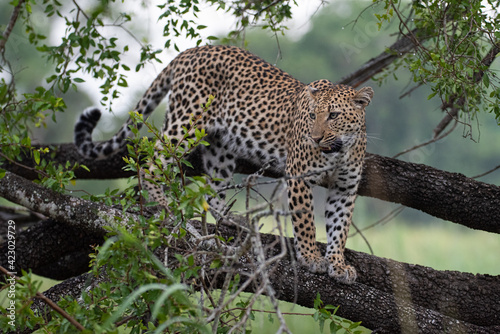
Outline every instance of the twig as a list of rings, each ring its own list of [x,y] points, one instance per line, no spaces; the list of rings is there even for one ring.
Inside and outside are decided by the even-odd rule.
[[[363,231],[358,228],[354,222],[355,221],[351,221],[351,225],[356,229],[356,233],[352,235],[359,234],[360,234],[362,238],[368,247],[371,255],[375,255],[374,254],[373,250],[369,242],[363,233]]]
[[[409,89],[405,92],[399,96],[399,99],[402,99],[407,96],[411,95],[411,93],[422,86],[423,84],[424,83],[420,83],[415,86]],[[408,83],[407,88],[409,85]]]
[[[442,139],[447,136],[455,129],[458,122],[455,122],[454,126],[447,132],[442,135],[438,137],[434,137],[426,142],[416,145],[410,148],[404,150],[393,156],[392,158],[396,158],[402,155],[422,147],[426,146],[430,144],[438,141]]]
[[[384,224],[393,219],[398,215],[406,208],[404,205],[400,205],[395,209],[391,211],[386,215],[377,221],[366,227],[360,230],[357,229],[357,232],[356,232],[350,236],[351,238],[357,234],[372,228],[380,224]]]
[[[74,0],[72,1],[76,7],[78,12],[83,14],[82,15],[85,17],[86,20],[89,20],[89,17],[85,12],[80,6],[77,2],[77,1]]]
[[[500,165],[497,166],[490,170],[478,175],[472,177],[470,177],[474,179],[482,177],[495,171],[499,169],[500,169]]]
[[[391,1],[391,5],[398,18],[408,32],[408,35],[404,34],[402,30],[400,28],[400,33],[407,38],[411,39],[413,44],[428,55],[429,55],[429,51],[421,44],[415,33],[416,31],[409,28],[405,20],[404,21],[401,15],[401,14],[394,4],[395,3]]]
[[[12,13],[10,18],[9,23],[6,28],[2,35],[2,37],[0,40],[0,53],[4,55],[5,47],[5,46],[12,31],[17,21],[21,8],[26,0],[20,0],[19,2]]]
[[[434,129],[433,132],[433,138],[436,138],[448,125],[453,119],[457,119],[458,112],[459,108],[454,107],[449,111],[447,111],[445,116],[443,118]],[[443,110],[447,107],[442,107]]]
[[[84,331],[85,329],[77,320],[72,317],[65,311],[60,307],[53,301],[41,293],[40,292],[36,292],[35,298],[37,298],[41,300],[67,320],[75,327],[80,331]],[[15,279],[17,283],[23,284],[20,282],[20,278],[6,270],[3,266],[0,266],[0,271],[6,275],[11,277]]]

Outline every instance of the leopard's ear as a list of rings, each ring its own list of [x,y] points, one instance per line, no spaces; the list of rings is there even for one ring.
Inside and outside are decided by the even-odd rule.
[[[319,89],[309,86],[307,86],[306,89],[308,96],[313,100],[315,100],[315,96],[319,91]]]
[[[356,93],[352,100],[356,106],[356,107],[361,109],[364,108],[369,105],[370,102],[373,97],[374,93],[373,89],[370,87],[364,87],[357,91]]]

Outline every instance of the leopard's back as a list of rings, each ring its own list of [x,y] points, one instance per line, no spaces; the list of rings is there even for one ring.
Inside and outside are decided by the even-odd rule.
[[[286,153],[286,136],[297,93],[304,85],[286,73],[256,56],[240,48],[223,46],[207,46],[189,50],[181,54],[172,66],[172,93],[169,99],[169,105],[165,120],[164,133],[171,137],[178,137],[190,116],[201,117],[198,126],[221,140],[217,145],[240,156],[254,160],[259,165],[272,161],[276,168],[284,169]],[[205,103],[209,95],[213,95],[214,99],[206,113],[202,114],[201,104]]]

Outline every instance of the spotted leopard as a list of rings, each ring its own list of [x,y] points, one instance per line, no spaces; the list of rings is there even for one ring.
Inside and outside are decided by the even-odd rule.
[[[275,172],[286,171],[287,177],[289,208],[292,213],[296,251],[299,262],[313,272],[326,272],[341,282],[352,283],[357,278],[355,269],[344,262],[344,250],[363,164],[366,146],[365,109],[373,97],[373,91],[369,86],[359,90],[322,80],[306,85],[247,51],[232,46],[202,46],[180,53],[157,77],[138,103],[135,110],[147,118],[165,97],[169,95],[163,133],[173,138],[180,138],[191,115],[199,118],[197,128],[204,128],[208,135],[210,146],[201,148],[203,164],[206,174],[224,181],[214,183],[215,188],[224,188],[231,179],[239,157],[251,160],[256,166],[265,166]],[[75,143],[81,155],[91,159],[102,159],[110,156],[125,145],[125,139],[131,135],[130,118],[111,140],[99,143],[92,142],[91,134],[101,115],[99,109],[89,108],[83,112],[75,126]],[[315,184],[328,185],[325,215],[328,244],[325,257],[321,255],[316,245],[311,186]],[[162,189],[147,183],[149,193],[155,201],[165,204]],[[224,206],[224,195],[208,200],[215,212]],[[202,112],[202,105],[210,94],[215,97],[208,111]]]

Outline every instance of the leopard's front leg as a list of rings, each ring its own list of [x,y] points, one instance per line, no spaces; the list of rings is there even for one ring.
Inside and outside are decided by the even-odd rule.
[[[287,181],[288,189],[288,201],[290,210],[292,213],[292,219],[294,230],[294,243],[297,256],[300,263],[312,272],[323,273],[328,270],[328,263],[325,258],[321,256],[320,252],[316,245],[316,234],[314,222],[313,201],[311,187],[302,179],[290,179]]]
[[[326,258],[329,263],[328,270],[329,276],[348,284],[352,283],[356,280],[357,274],[355,268],[345,263],[344,252],[348,233],[351,222],[356,196],[355,192],[350,191],[344,188],[336,187],[328,190],[328,196],[325,208],[325,215],[327,238],[327,245]]]

